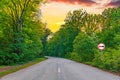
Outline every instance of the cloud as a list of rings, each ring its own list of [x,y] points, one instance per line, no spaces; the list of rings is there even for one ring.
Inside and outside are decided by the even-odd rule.
[[[116,1],[112,1],[106,5],[109,6],[120,7],[120,0],[114,0]]]
[[[51,2],[59,2],[71,4],[77,4],[87,6],[92,6],[97,4],[95,1],[91,0],[48,0]]]

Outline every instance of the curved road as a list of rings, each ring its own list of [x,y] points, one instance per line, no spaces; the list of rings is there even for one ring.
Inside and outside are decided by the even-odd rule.
[[[37,64],[27,68],[14,73],[8,75],[1,78],[0,80],[120,80],[120,76],[117,76],[104,71],[98,69],[90,66],[78,63],[70,60],[59,58],[49,58],[49,59]]]

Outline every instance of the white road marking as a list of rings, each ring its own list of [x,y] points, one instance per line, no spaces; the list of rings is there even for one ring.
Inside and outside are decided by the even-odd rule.
[[[59,69],[58,67],[58,73],[62,72],[61,71],[60,67]]]

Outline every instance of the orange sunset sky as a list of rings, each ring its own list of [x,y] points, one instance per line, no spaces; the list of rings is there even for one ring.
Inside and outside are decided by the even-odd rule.
[[[60,25],[64,24],[64,20],[68,12],[71,11],[75,10],[82,9],[86,10],[88,13],[99,14],[106,8],[112,7],[116,7],[120,6],[120,0],[48,0],[48,2],[47,3],[42,5],[40,9],[41,9],[42,15],[42,19],[47,23],[47,27],[53,32],[56,32],[58,29],[59,31]]]

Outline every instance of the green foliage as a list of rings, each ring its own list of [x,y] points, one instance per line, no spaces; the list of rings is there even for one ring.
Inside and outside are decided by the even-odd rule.
[[[63,21],[65,21],[65,25],[72,26],[70,27],[75,27],[79,29],[84,25],[85,18],[87,14],[87,12],[81,9],[80,10],[76,10],[72,12],[68,12],[68,13],[65,20]]]
[[[77,53],[74,52],[70,53],[69,53],[65,56],[73,60],[80,62],[82,61],[82,57]]]
[[[50,30],[46,28],[46,24],[42,23],[40,19],[41,14],[39,8],[38,10],[39,3],[45,1],[43,0],[1,0],[0,3],[0,43],[0,65],[5,65],[19,63],[23,63],[41,56],[48,55],[54,56],[65,57],[78,61],[91,64],[98,67],[108,69],[114,71],[120,71],[120,57],[119,59],[120,53],[120,8],[112,8],[106,9],[101,13],[103,14],[88,14],[86,11],[82,10],[76,10],[72,12],[69,12],[65,20],[65,24],[61,26],[60,30],[57,32],[52,34],[52,38],[48,40],[48,36],[51,34]],[[97,48],[97,44],[103,42],[106,46],[106,50],[102,52],[100,52],[95,48]]]
[[[115,44],[115,48],[118,48],[116,47],[120,46],[120,34],[116,34],[114,38],[113,37],[113,42],[111,43]]]
[[[72,12],[69,12],[65,20],[65,24],[61,26],[60,30],[56,33],[53,36],[48,42],[48,52],[51,54],[49,55],[60,56],[65,55],[65,57],[73,60],[78,61],[85,63],[88,63],[95,66],[113,71],[119,71],[120,73],[120,57],[120,34],[120,8],[108,8],[110,9],[105,9],[102,14],[89,14],[85,11],[81,10],[76,10]],[[98,44],[101,43],[101,42],[105,44],[106,48],[105,50],[101,52],[96,49]]]
[[[120,69],[120,57],[119,59],[120,53],[119,54],[120,50],[120,47],[118,50],[112,49],[108,49],[104,52],[102,52],[104,53],[100,52],[97,54],[96,55],[94,61],[94,65],[100,67],[100,68],[104,68],[112,71],[118,71],[119,73]]]
[[[20,62],[26,62],[34,59],[41,56],[42,48],[42,44],[38,43],[34,43],[36,42],[29,44],[22,44],[22,48],[23,50],[22,54],[18,54],[20,55]]]
[[[45,37],[44,40],[47,40],[47,37],[49,34],[47,34],[47,31],[49,31],[48,33],[50,32],[49,29],[45,28],[46,26],[47,25],[40,21],[41,14],[39,8],[38,10],[39,4],[39,3],[43,3],[43,0],[1,0],[0,3],[0,50],[0,65],[4,65],[15,64],[23,63],[34,59],[38,57],[41,57],[43,49],[43,48],[47,42],[46,41],[43,45],[43,37]]]
[[[111,8],[104,10],[102,14],[102,15],[104,18],[104,27],[102,33],[101,32],[99,37],[101,38],[100,41],[105,43],[107,47],[111,48],[115,48],[118,44],[115,44],[116,42],[117,41],[113,38],[116,37],[116,35],[118,35],[120,31],[120,14],[119,16],[120,12],[120,8]]]
[[[63,27],[56,33],[55,34],[54,36],[53,34],[53,38],[49,40],[48,45],[48,51],[49,55],[59,56],[64,57],[66,53],[67,55],[68,52],[72,52],[73,50],[73,43],[74,39],[78,33],[79,30],[78,29],[74,27],[69,27],[65,26]]]
[[[42,56],[48,55],[47,54],[47,44],[48,36],[52,33],[48,28],[44,28],[44,33],[42,37],[41,36],[41,40],[43,47],[42,52]]]
[[[6,53],[2,51],[0,51],[0,65],[5,65],[12,64],[18,62],[19,62],[19,57],[20,59],[19,55],[18,55],[15,53]]]
[[[74,52],[78,53],[81,57],[82,58],[81,61],[84,62],[88,61],[92,61],[92,60],[94,57],[94,51],[96,47],[96,45],[93,39],[87,35],[83,33],[79,33],[79,35],[75,38],[73,46],[74,48]]]

